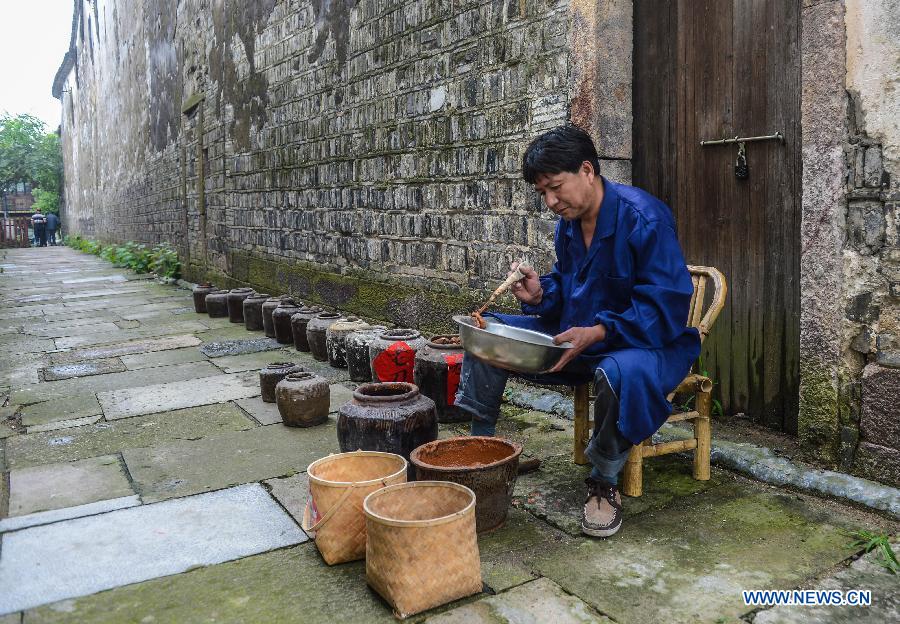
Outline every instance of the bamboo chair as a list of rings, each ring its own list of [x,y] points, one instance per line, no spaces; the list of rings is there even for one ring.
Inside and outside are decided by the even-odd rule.
[[[624,471],[621,490],[627,496],[636,497],[642,495],[643,458],[693,450],[693,477],[698,480],[709,480],[710,473],[711,430],[710,426],[712,381],[707,377],[691,372],[667,398],[670,402],[676,394],[693,392],[695,397],[695,411],[673,413],[666,422],[690,421],[693,425],[693,437],[689,439],[655,444],[649,438],[632,447]],[[688,265],[695,290],[689,308],[688,325],[698,328],[701,342],[705,339],[724,305],[727,292],[725,276],[715,268]],[[574,401],[574,463],[582,465],[589,463],[584,451],[589,440],[594,421],[590,419],[590,405],[594,398],[591,392],[593,382],[576,386]],[[710,302],[704,313],[708,281],[712,287]]]

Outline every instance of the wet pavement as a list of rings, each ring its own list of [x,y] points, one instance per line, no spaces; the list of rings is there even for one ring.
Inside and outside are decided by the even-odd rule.
[[[366,586],[364,562],[326,566],[299,525],[307,493],[306,466],[337,449],[334,413],[354,388],[346,373],[228,322],[192,313],[189,291],[113,267],[98,258],[64,248],[0,250],[0,469],[0,624],[51,622],[392,622],[391,610]],[[693,481],[689,457],[669,456],[645,461],[645,495],[624,501],[625,523],[620,533],[607,541],[581,537],[578,522],[587,470],[571,463],[572,427],[566,407],[553,398],[544,412],[506,404],[499,433],[523,443],[526,455],[543,459],[542,469],[519,478],[507,525],[479,538],[485,592],[412,618],[444,623],[469,622],[897,622],[899,581],[851,545],[850,533],[859,529],[896,534],[898,524],[889,516],[757,482],[715,467],[708,482]],[[275,407],[260,400],[255,370],[271,362],[290,360],[326,376],[332,387],[332,415],[324,425],[307,429],[285,428]],[[872,607],[754,607],[743,604],[741,589],[872,589]],[[464,432],[463,425],[445,425],[441,436]]]

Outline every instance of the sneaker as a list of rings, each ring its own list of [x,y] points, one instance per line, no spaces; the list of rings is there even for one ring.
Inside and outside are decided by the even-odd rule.
[[[585,503],[582,522],[582,532],[590,536],[597,537],[609,537],[616,533],[621,527],[623,514],[620,494],[615,486],[589,478],[585,481],[588,486],[588,497]]]

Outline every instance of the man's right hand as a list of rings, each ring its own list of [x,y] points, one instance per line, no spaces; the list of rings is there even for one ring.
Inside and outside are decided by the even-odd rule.
[[[510,287],[510,291],[517,299],[523,303],[531,305],[537,305],[542,301],[543,292],[537,272],[531,267],[523,267],[522,271],[524,278],[515,283]],[[519,262],[512,262],[510,274],[518,268]]]

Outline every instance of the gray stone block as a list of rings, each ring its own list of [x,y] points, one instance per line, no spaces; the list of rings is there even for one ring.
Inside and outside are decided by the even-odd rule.
[[[898,389],[900,389],[900,370],[883,367],[877,364],[868,364],[863,371],[862,392],[862,406],[860,428],[864,440],[883,446],[900,450],[900,400],[898,400]]]

